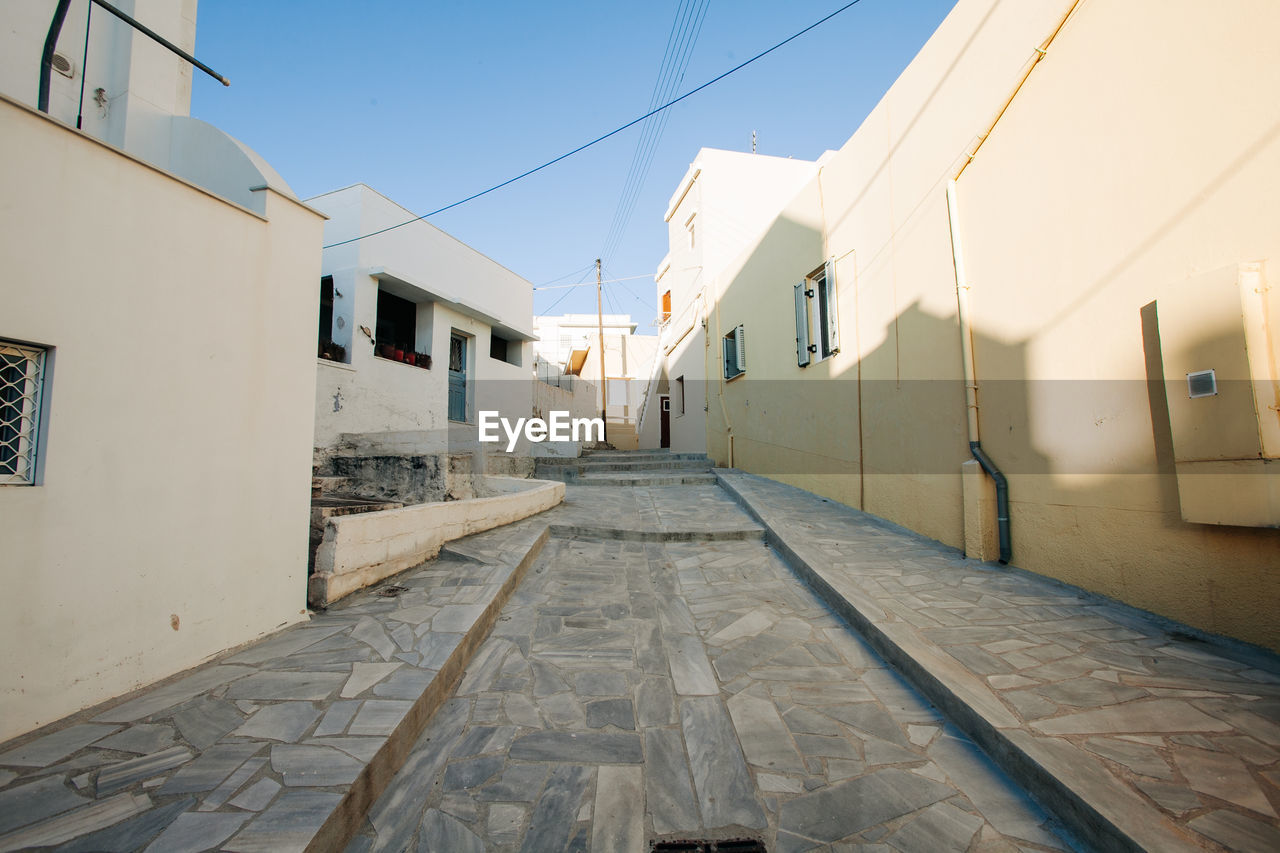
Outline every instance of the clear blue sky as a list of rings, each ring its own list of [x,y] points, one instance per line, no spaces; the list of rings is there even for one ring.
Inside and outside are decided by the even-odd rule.
[[[191,110],[263,154],[302,199],[362,181],[419,214],[452,203],[562,154],[647,112],[678,11],[703,0],[493,2],[352,0],[201,0],[195,55],[232,80],[228,89],[197,72]],[[822,26],[673,108],[625,233],[605,262],[605,278],[652,275],[668,247],[663,212],[676,185],[701,146],[749,151],[754,129],[760,154],[812,159],[843,144],[949,11],[956,0],[864,0]],[[433,218],[429,221],[538,285],[576,283],[604,248],[641,132],[640,125],[503,190]],[[843,6],[846,0],[710,0],[678,94],[709,80]],[[630,313],[644,330],[656,313],[652,277],[606,286],[605,310]],[[535,312],[563,297],[552,313],[595,311],[595,286],[535,291]]]

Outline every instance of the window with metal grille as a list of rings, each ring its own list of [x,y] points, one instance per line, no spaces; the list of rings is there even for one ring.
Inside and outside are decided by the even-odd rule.
[[[732,379],[745,373],[746,369],[745,336],[743,325],[738,325],[734,330],[724,336],[723,345],[723,374],[725,379]]]
[[[32,485],[35,481],[37,459],[41,404],[46,350],[0,340],[0,485]]]

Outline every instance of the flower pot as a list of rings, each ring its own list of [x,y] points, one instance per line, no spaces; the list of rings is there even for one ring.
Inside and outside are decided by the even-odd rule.
[[[379,344],[377,348],[378,354],[381,358],[392,359],[394,356],[394,348],[388,344]]]
[[[398,361],[403,361],[404,352],[400,349],[392,349],[392,356],[393,360]]]

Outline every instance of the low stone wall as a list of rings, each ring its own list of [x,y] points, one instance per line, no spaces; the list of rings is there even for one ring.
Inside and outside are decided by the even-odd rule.
[[[377,512],[332,517],[327,519],[315,560],[315,570],[308,580],[308,602],[315,607],[325,606],[353,592],[436,556],[445,542],[528,517],[557,505],[564,499],[564,483],[497,477],[485,478],[484,486],[493,496],[464,500],[421,504]]]

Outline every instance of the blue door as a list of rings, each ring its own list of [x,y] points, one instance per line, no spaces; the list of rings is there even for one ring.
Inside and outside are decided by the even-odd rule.
[[[453,333],[450,338],[448,370],[448,418],[452,421],[465,422],[467,411],[466,388],[466,338]]]

